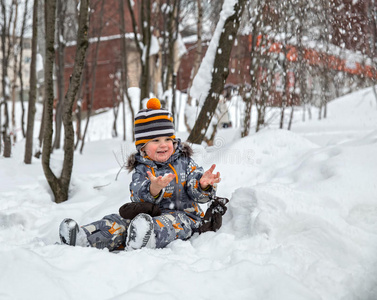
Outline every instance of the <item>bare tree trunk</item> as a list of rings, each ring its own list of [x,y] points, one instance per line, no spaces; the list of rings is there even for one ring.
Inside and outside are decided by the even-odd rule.
[[[171,17],[171,29],[169,35],[169,61],[167,71],[168,69],[167,80],[167,84],[168,90],[171,85],[172,91],[172,96],[171,111],[174,118],[175,125],[177,125],[176,101],[176,95],[175,91],[176,85],[176,76],[175,72],[174,67],[176,63],[175,59],[176,57],[175,45],[178,38],[180,5],[180,0],[175,0],[174,3],[172,12]],[[171,83],[169,86],[169,81]]]
[[[267,72],[267,63],[268,57],[259,51],[258,56],[258,63],[257,65],[258,69],[257,76],[258,80],[256,83],[259,89],[257,97],[255,102],[257,111],[257,117],[256,132],[258,132],[265,123],[265,112],[267,104],[268,96],[268,76],[264,73]],[[262,49],[262,45],[266,45],[267,42],[266,37],[262,37],[262,40],[261,44],[260,49]],[[259,79],[261,79],[259,84]]]
[[[306,64],[304,58],[305,52],[305,48],[303,44],[303,33],[305,12],[305,8],[306,4],[304,2],[300,2],[297,8],[298,24],[296,31],[297,38],[298,66],[298,76],[295,77],[295,83],[297,78],[299,82],[299,91],[300,89],[299,97],[299,101],[303,108],[303,121],[305,121],[305,113],[306,115],[305,108],[308,101],[308,96],[306,84],[306,74],[310,68],[309,64]],[[290,115],[293,116],[293,114]]]
[[[99,26],[98,31],[97,40],[94,57],[93,60],[93,64],[91,72],[91,77],[92,81],[91,84],[91,88],[89,96],[89,102],[87,106],[87,118],[81,143],[80,152],[80,154],[82,154],[85,143],[85,139],[89,124],[90,118],[91,118],[94,99],[94,93],[96,85],[96,77],[97,65],[98,57],[100,42],[101,37],[103,28],[103,24],[104,8],[105,0],[102,0],[101,5],[100,23]]]
[[[291,84],[289,72],[290,63],[288,61],[289,41],[292,37],[292,34],[290,33],[288,28],[291,24],[287,21],[285,21],[283,26],[283,30],[286,34],[284,36],[282,48],[283,58],[282,67],[282,71],[283,89],[281,101],[281,111],[279,128],[282,129],[284,128],[285,115],[285,111],[288,105],[291,98],[291,93],[290,84]],[[289,15],[292,13],[291,9],[293,5],[291,1],[285,2],[280,2],[281,16],[287,20],[289,19]]]
[[[15,13],[15,17],[13,21],[12,40],[12,44],[14,45],[13,54],[13,77],[11,86],[12,92],[11,91],[12,103],[12,111],[11,115],[12,121],[12,126],[13,142],[16,142],[17,138],[16,129],[16,90],[17,74],[18,56],[19,48],[17,48],[17,44],[16,29],[18,18],[18,2],[16,1],[12,4],[14,4]]]
[[[42,153],[42,148],[45,131],[45,127],[46,121],[45,123],[46,107],[46,96],[45,94],[43,100],[42,115],[40,127],[38,138],[39,144],[39,148],[36,152],[34,156],[39,159]]]
[[[122,102],[124,103],[124,95],[126,96],[131,113],[131,117],[134,121],[134,110],[132,104],[132,100],[128,92],[128,85],[127,81],[128,77],[128,66],[127,62],[128,56],[126,36],[126,31],[124,13],[124,7],[123,0],[119,0],[120,7],[119,11],[120,15],[121,27],[121,35],[122,33],[121,42],[121,61],[122,65],[121,70]],[[126,133],[125,106],[123,109],[123,140],[126,140]],[[132,121],[132,133],[134,130],[134,124]],[[116,123],[113,124],[116,125]]]
[[[257,117],[256,132],[258,132],[265,123],[265,113],[266,103],[265,96],[266,95],[262,94],[261,99],[259,102],[259,105],[257,105]]]
[[[202,33],[203,13],[203,9],[201,3],[202,0],[197,0],[198,15],[197,30],[197,38],[195,56],[193,68],[191,72],[190,79],[190,83],[189,85],[191,89],[192,82],[198,71],[202,58]],[[191,97],[189,92],[188,94],[188,102],[190,106],[191,104]]]
[[[244,120],[243,131],[241,135],[243,137],[248,136],[249,134],[251,122],[251,113],[253,102],[252,94],[254,90],[256,93],[256,86],[257,82],[256,78],[257,70],[257,64],[255,64],[256,57],[257,55],[256,51],[257,41],[257,25],[260,21],[256,17],[252,25],[251,40],[250,57],[250,61],[249,68],[251,76],[250,86],[250,90],[247,97],[244,98],[246,102],[246,111]],[[248,10],[249,19],[251,19],[251,12],[252,11]],[[246,95],[245,90],[242,94]],[[259,1],[256,5],[259,6]],[[253,98],[255,99],[256,94]]]
[[[44,117],[45,121],[44,136],[42,154],[42,164],[45,176],[55,197],[55,202],[60,202],[59,200],[61,196],[69,196],[62,194],[65,192],[61,190],[58,178],[55,176],[50,167],[50,159],[52,151],[53,121],[54,92],[53,73],[53,66],[55,55],[54,43],[55,33],[56,2],[57,0],[45,1],[45,40],[46,45],[44,79],[45,83]]]
[[[57,0],[57,54],[56,59],[57,61],[56,66],[57,88],[58,95],[57,99],[55,119],[55,139],[54,143],[53,148],[58,149],[60,148],[61,138],[62,120],[64,97],[64,90],[65,86],[64,73],[65,49],[65,29],[66,13],[67,5],[66,0]]]
[[[28,18],[28,1],[30,0],[25,0],[24,8],[24,12],[21,31],[20,41],[19,46],[20,44],[20,58],[18,71],[18,75],[20,82],[20,93],[21,111],[22,109],[21,118],[21,128],[23,136],[24,137],[26,137],[25,124],[25,117],[24,96],[23,74],[22,64],[23,62],[23,44],[26,27],[26,22]]]
[[[82,140],[81,129],[82,111],[82,100],[81,98],[77,100],[76,111],[75,110],[76,124],[76,138],[75,151],[78,147],[78,145],[81,140]]]
[[[26,134],[25,149],[25,153],[24,160],[25,164],[31,164],[32,159],[33,145],[34,124],[36,108],[35,109],[36,97],[37,82],[36,71],[36,65],[37,43],[37,35],[38,13],[38,0],[34,0],[33,10],[32,35],[32,41],[30,73],[30,87],[29,94],[28,113],[28,117]]]
[[[165,90],[172,88],[174,84],[173,80],[174,75],[175,55],[175,44],[177,40],[178,36],[179,17],[180,9],[180,0],[174,0],[171,8],[168,14],[167,30],[168,42],[168,51],[164,52],[167,59],[165,59],[166,67],[166,72],[164,75],[165,80],[164,89]],[[174,112],[173,115],[174,117]]]
[[[63,123],[65,132],[64,145],[64,160],[60,178],[56,177],[50,167],[50,160],[52,149],[53,98],[53,83],[52,76],[53,72],[54,52],[55,19],[56,1],[45,1],[46,33],[46,63],[45,67],[46,97],[46,124],[42,157],[42,164],[45,176],[50,186],[55,198],[55,202],[60,203],[68,199],[69,186],[72,172],[74,153],[74,133],[72,121],[72,110],[76,95],[80,85],[81,77],[85,61],[86,50],[88,46],[88,40],[87,36],[88,28],[88,16],[89,0],[80,0],[79,24],[77,40],[77,46],[74,67],[71,81],[65,98],[64,105]]]
[[[197,26],[197,38],[195,56],[194,63],[193,67],[191,71],[190,80],[188,88],[188,95],[187,104],[191,106],[192,104],[192,98],[190,94],[190,90],[192,85],[192,82],[197,73],[200,66],[200,63],[202,59],[202,33],[203,13],[203,9],[201,3],[202,0],[197,0],[198,17]],[[191,133],[191,128],[186,113],[184,115],[184,119],[185,125],[189,133],[190,131]]]
[[[142,67],[142,72],[140,82],[140,86],[141,90],[140,95],[140,110],[142,107],[142,100],[149,98],[149,94],[150,72],[150,62],[151,40],[152,35],[151,28],[151,4],[149,0],[142,0],[142,18],[143,24],[147,24],[142,26],[144,51],[145,53],[143,60],[145,61]]]
[[[371,0],[369,9],[370,17],[369,16],[370,21],[371,33],[370,43],[372,64],[372,70],[373,77],[372,82],[373,80],[372,90],[377,104],[377,94],[376,83],[377,71],[376,73],[377,66],[376,59],[375,59],[377,52],[376,45],[377,47],[377,9],[375,0]]]
[[[4,124],[1,124],[1,117],[0,120],[0,132],[2,136],[4,145],[3,156],[7,158],[11,157],[11,151],[12,147],[10,135],[9,123],[9,114],[8,105],[7,101],[9,100],[9,80],[8,75],[9,59],[11,51],[13,47],[12,42],[10,38],[10,31],[11,25],[13,18],[13,8],[10,12],[9,18],[8,19],[6,5],[4,0],[1,0],[1,7],[3,22],[1,28],[1,36],[2,68],[2,88],[3,100],[0,104],[4,106],[4,118],[5,116]],[[0,149],[1,151],[1,144]]]
[[[251,122],[252,103],[252,99],[245,89],[245,84],[244,86],[241,93],[242,97],[244,100],[246,104],[245,112],[245,116],[243,122],[243,127],[241,135],[241,137],[245,137],[249,135],[250,128]]]
[[[324,93],[323,106],[323,117],[326,118],[327,116],[327,105],[329,101],[330,93],[329,84],[331,80],[327,67],[329,65],[329,61],[330,59],[328,54],[329,52],[329,46],[331,42],[331,38],[326,30],[327,30],[332,27],[330,26],[331,22],[331,5],[334,5],[326,0],[322,0],[324,9],[324,22],[325,28],[324,32],[325,40],[325,59],[323,59],[323,64],[322,76],[324,81],[323,89]]]
[[[291,130],[292,124],[293,123],[294,109],[293,101],[292,100],[291,107],[291,111],[289,120],[288,124],[288,128],[286,129]]]
[[[151,4],[149,0],[141,0],[141,5],[140,14],[141,18],[139,27],[142,28],[142,34],[143,44],[144,50],[141,48],[137,30],[137,24],[133,9],[131,4],[131,0],[127,0],[130,13],[132,19],[132,23],[136,47],[139,53],[139,56],[141,68],[140,83],[139,82],[140,90],[140,101],[139,108],[142,109],[142,100],[143,100],[149,97],[149,76],[150,62],[151,38]]]
[[[113,83],[112,104],[113,102],[113,113],[114,117],[112,133],[112,137],[116,137],[118,136],[117,127],[117,120],[119,113],[119,102],[117,98],[117,95],[121,96],[121,93],[117,84],[116,85],[117,77],[118,76],[114,76]],[[116,73],[117,69],[113,72]],[[124,125],[124,131],[125,129],[125,124]],[[123,121],[125,122],[125,118]]]
[[[200,112],[197,120],[188,138],[188,141],[197,144],[201,144],[204,139],[207,130],[214,114],[219,101],[220,96],[223,90],[226,79],[229,73],[229,64],[230,54],[233,46],[234,38],[230,38],[236,36],[240,23],[241,16],[247,0],[239,0],[234,7],[234,13],[225,20],[224,27],[219,39],[219,45],[221,45],[221,51],[216,51],[214,62],[214,66],[212,74],[212,79],[211,86],[205,99],[204,104]]]
[[[61,177],[61,184],[66,194],[66,198],[61,198],[58,200],[64,201],[68,199],[68,193],[72,172],[74,156],[74,136],[75,136],[72,119],[73,111],[73,105],[75,101],[77,93],[79,89],[81,81],[82,73],[85,63],[86,52],[89,44],[88,39],[89,17],[89,0],[81,0],[80,5],[79,24],[78,28],[77,45],[73,72],[71,81],[65,98],[64,107],[63,121],[65,137],[64,140],[64,159]]]

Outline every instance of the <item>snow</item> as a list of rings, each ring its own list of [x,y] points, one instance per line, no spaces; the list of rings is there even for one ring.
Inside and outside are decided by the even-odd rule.
[[[37,53],[36,58],[36,72],[39,72],[43,70],[43,58],[40,53]]]
[[[208,169],[214,162],[223,179],[218,185],[218,195],[231,198],[220,231],[195,235],[188,241],[177,240],[164,249],[144,249],[116,254],[94,248],[74,247],[55,244],[59,239],[58,230],[60,222],[65,218],[72,218],[82,225],[95,221],[108,214],[117,212],[120,206],[129,201],[128,186],[132,176],[123,170],[115,181],[119,168],[113,153],[121,158],[134,150],[133,142],[111,139],[112,111],[106,112],[94,117],[90,124],[90,134],[83,154],[76,153],[69,201],[61,204],[54,203],[39,160],[34,158],[31,165],[23,164],[24,142],[20,137],[13,148],[12,159],[0,157],[0,299],[7,299],[258,299],[321,299],[362,300],[377,299],[377,182],[377,106],[371,89],[366,89],[333,101],[328,105],[328,119],[302,122],[297,110],[293,131],[279,130],[274,123],[259,133],[240,139],[238,128],[220,129],[214,147],[194,146],[196,162]],[[52,155],[52,162],[57,167],[61,165],[63,154],[59,149]],[[183,139],[188,134],[182,130],[176,134]],[[38,105],[37,117],[41,113]]]

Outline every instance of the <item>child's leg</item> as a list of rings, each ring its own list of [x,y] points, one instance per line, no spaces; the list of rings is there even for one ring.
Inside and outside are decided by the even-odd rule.
[[[191,237],[193,233],[193,229],[198,227],[197,222],[193,219],[189,217],[183,212],[175,211],[176,212],[165,213],[157,217],[153,217],[154,225],[154,231],[156,239],[156,248],[163,248],[173,241],[177,239],[185,240]]]
[[[87,235],[88,240],[90,245],[99,249],[107,248],[111,251],[115,250],[120,246],[124,244],[125,238],[130,220],[124,219],[117,214],[112,214],[104,217],[100,220],[83,226],[82,227]]]

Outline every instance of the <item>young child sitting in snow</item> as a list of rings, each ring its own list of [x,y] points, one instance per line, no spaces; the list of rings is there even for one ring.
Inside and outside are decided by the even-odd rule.
[[[71,219],[64,219],[60,226],[60,236],[62,243],[70,245],[90,246],[102,249],[106,247],[111,251],[125,246],[127,250],[138,249],[143,247],[162,248],[177,239],[185,240],[191,237],[194,232],[201,232],[218,229],[221,225],[221,217],[226,211],[225,202],[228,199],[215,197],[215,190],[213,185],[221,181],[219,172],[214,174],[215,164],[206,172],[192,160],[192,149],[186,144],[175,138],[173,119],[169,111],[161,109],[161,105],[158,99],[152,97],[147,104],[147,109],[140,110],[135,118],[135,143],[137,152],[129,157],[127,167],[129,171],[133,171],[132,182],[130,183],[131,203],[127,203],[121,207],[118,214],[111,214],[96,222],[80,227]],[[207,202],[214,200],[211,206],[205,215],[198,204]]]

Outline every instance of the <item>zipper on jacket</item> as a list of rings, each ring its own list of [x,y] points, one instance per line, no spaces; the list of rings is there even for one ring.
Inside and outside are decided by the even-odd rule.
[[[175,201],[175,207],[176,205],[175,209],[180,209],[179,205],[178,207],[179,201],[179,193],[180,195],[179,187],[180,189],[179,181],[179,177],[174,167],[169,163],[169,167],[173,170],[174,173],[176,178]]]

